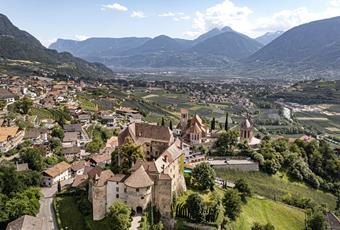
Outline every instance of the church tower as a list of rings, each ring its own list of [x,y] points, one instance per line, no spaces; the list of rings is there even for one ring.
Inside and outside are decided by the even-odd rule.
[[[181,116],[180,121],[181,129],[182,131],[186,130],[188,123],[188,118],[189,114],[188,109],[183,108],[179,111],[181,112]]]
[[[246,140],[249,142],[252,140],[253,136],[253,125],[251,119],[249,115],[248,115],[244,117],[240,124],[240,141],[242,142]]]

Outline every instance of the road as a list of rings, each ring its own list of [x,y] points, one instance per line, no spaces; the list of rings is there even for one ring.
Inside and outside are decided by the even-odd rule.
[[[38,215],[37,213],[37,217],[41,218],[43,221],[43,230],[58,230],[58,228],[57,224],[53,207],[53,198],[54,196],[57,192],[57,184],[55,184],[51,187],[45,187],[41,188],[41,193],[42,191],[43,196],[40,201],[40,209]],[[73,182],[73,178],[70,179],[61,183],[62,187]]]
[[[132,217],[131,228],[130,226],[129,230],[138,230],[139,226],[140,228],[140,222],[142,217],[141,215],[137,215]]]

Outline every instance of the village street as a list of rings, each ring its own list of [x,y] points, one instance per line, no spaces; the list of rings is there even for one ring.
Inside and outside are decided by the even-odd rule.
[[[41,206],[40,207],[39,214],[38,212],[37,217],[41,218],[43,221],[43,230],[57,230],[58,228],[54,211],[53,206],[53,198],[54,196],[57,192],[57,184],[55,184],[51,187],[45,187],[41,188],[41,193],[42,191],[43,196],[40,201]],[[61,183],[62,187],[66,185],[70,184],[73,182],[73,178],[71,178]]]

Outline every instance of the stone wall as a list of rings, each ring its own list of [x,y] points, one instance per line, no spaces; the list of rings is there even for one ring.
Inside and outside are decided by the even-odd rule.
[[[102,186],[93,186],[92,189],[92,197],[93,215],[93,220],[100,220],[104,218],[106,214],[106,185]]]
[[[154,202],[156,206],[157,206],[163,216],[170,217],[171,215],[172,194],[172,184],[171,180],[157,180],[154,185]]]
[[[143,210],[143,211],[147,208],[148,204],[152,201],[152,187],[146,188],[140,188],[138,192],[137,193],[136,188],[133,188],[127,187],[127,195],[126,199],[127,203],[133,210],[137,211],[137,207],[141,207]]]

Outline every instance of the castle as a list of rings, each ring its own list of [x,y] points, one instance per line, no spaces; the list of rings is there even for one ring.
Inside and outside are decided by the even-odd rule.
[[[183,174],[184,155],[182,149],[182,144],[180,140],[174,138],[169,128],[160,126],[143,123],[133,123],[128,126],[120,133],[118,138],[119,146],[123,145],[127,137],[131,138],[135,144],[142,146],[146,161],[136,161],[130,170],[130,175],[120,174],[114,175],[110,170],[106,170],[95,176],[90,183],[90,187],[89,198],[93,205],[93,220],[100,220],[104,218],[110,207],[116,201],[121,201],[127,204],[137,213],[142,213],[150,203],[156,206],[164,217],[170,217],[172,201],[174,195],[179,195],[186,190],[185,180]]]

